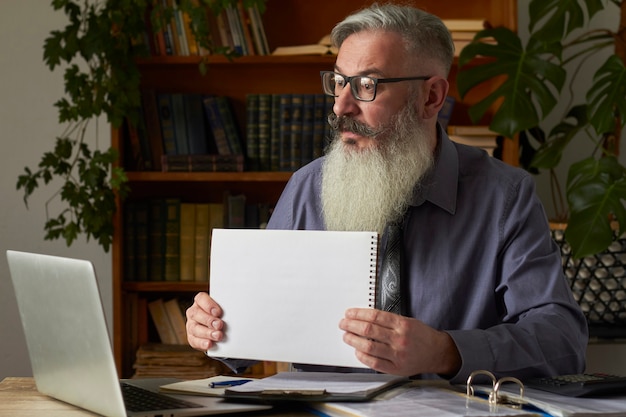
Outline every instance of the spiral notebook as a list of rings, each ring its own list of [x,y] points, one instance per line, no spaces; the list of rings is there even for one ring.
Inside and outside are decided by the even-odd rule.
[[[289,230],[214,229],[212,237],[210,271],[210,294],[224,309],[223,319],[226,324],[225,339],[207,352],[210,356],[313,364],[335,366],[366,367],[355,358],[354,349],[343,342],[343,333],[337,326],[349,307],[374,307],[378,241],[376,232],[344,232]]]

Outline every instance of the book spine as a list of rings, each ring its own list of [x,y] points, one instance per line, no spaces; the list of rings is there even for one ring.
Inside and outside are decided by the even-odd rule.
[[[292,103],[292,98],[291,94],[282,94],[280,97],[280,106],[279,115],[280,119],[279,136],[279,145],[278,149],[279,153],[279,171],[291,171],[291,165],[290,161],[291,155],[291,125]]]
[[[235,49],[233,40],[225,10],[223,10],[217,15],[216,19],[222,45],[228,49],[234,51]]]
[[[180,48],[180,55],[185,56],[189,56],[190,54],[188,43],[187,36],[185,29],[185,24],[183,20],[183,15],[182,11],[180,11],[176,5],[176,1],[173,2],[175,8],[174,12],[175,24],[177,32]]]
[[[165,248],[163,243],[165,234],[164,227],[165,222],[163,213],[162,213],[164,205],[160,199],[154,199],[149,202],[150,216],[150,241],[149,245],[150,253],[150,281],[162,281],[164,278],[164,264],[163,266]]]
[[[194,56],[199,55],[199,47],[196,39],[193,33],[192,28],[192,21],[190,15],[186,12],[182,12],[183,28],[185,32],[185,38],[187,42],[188,51],[189,55]]]
[[[246,55],[245,46],[242,39],[242,35],[238,23],[238,18],[236,10],[234,9],[232,5],[228,5],[225,10],[228,24],[230,31],[233,43],[234,49],[239,55]]]
[[[270,143],[270,171],[280,171],[281,129],[281,108],[282,94],[272,94],[271,99],[271,107],[270,132],[271,136]]]
[[[319,158],[323,155],[325,144],[325,131],[327,124],[327,118],[325,104],[326,99],[324,94],[316,94],[314,98],[313,135],[312,142],[313,140],[313,159]]]
[[[290,150],[289,155],[289,170],[295,171],[301,166],[302,153],[301,155],[302,147],[302,138],[303,116],[303,108],[304,94],[292,94],[291,109],[291,121],[289,146]]]
[[[148,303],[149,312],[154,323],[162,343],[167,344],[177,344],[177,337],[169,320],[167,312],[164,303],[162,299],[158,299]]]
[[[333,132],[330,125],[327,121],[329,115],[333,114],[334,97],[325,95],[325,111],[324,111],[326,123],[325,124],[325,135],[324,133],[325,142],[330,143],[333,136]]]
[[[124,264],[124,281],[127,282],[137,281],[136,234],[136,229],[135,227],[136,223],[134,218],[135,212],[135,203],[130,201],[129,201],[124,204],[124,230],[123,234],[124,238],[123,244]]]
[[[259,145],[259,94],[246,94],[246,113],[247,117],[246,136],[246,152],[249,171],[258,171],[260,168]]]
[[[141,146],[139,135],[138,128],[132,124],[130,120],[126,118],[123,125],[124,139],[126,144],[125,149],[129,151],[124,152],[124,165],[127,170],[139,171],[144,170],[144,161]]]
[[[246,228],[245,216],[246,198],[244,194],[232,195],[228,194],[227,197],[227,210],[228,222],[227,224],[228,228]]]
[[[243,1],[239,1],[237,4],[237,9],[239,17],[239,21],[243,35],[244,41],[246,46],[246,50],[248,55],[252,56],[256,55],[255,46],[252,35],[251,20],[247,10],[244,6]]]
[[[255,32],[259,39],[259,43],[261,44],[260,49],[264,52],[260,55],[268,55],[270,52],[270,50],[265,31],[263,22],[260,13],[256,4],[249,8],[250,15],[256,29]]]
[[[194,281],[204,282],[208,281],[209,252],[210,234],[210,211],[208,203],[197,203],[196,208],[195,231],[194,236],[195,240],[194,253]]]
[[[300,166],[304,166],[313,160],[313,140],[314,118],[314,106],[315,94],[305,94],[303,97],[302,120],[301,139],[301,155]]]
[[[198,94],[185,94],[183,96],[185,107],[185,114],[188,139],[189,154],[194,155],[198,155],[207,154],[209,150],[209,137],[207,128],[205,124],[204,114],[202,102],[202,95]]]
[[[162,172],[188,172],[191,170],[190,163],[190,155],[163,155],[161,162],[162,168]]]
[[[174,124],[173,108],[170,94],[166,93],[158,93],[157,97],[159,113],[159,117],[164,153],[168,155],[177,155],[177,147],[176,132]]]
[[[209,154],[207,155],[163,155],[162,160],[162,172],[242,172],[244,169],[244,155],[229,155]]]
[[[180,200],[171,198],[164,200],[165,227],[164,246],[164,279],[167,281],[180,281]]]
[[[184,99],[183,94],[177,93],[171,95],[172,115],[174,124],[176,147],[176,154],[181,155],[185,155],[189,153],[187,126],[185,111]]]
[[[221,118],[217,103],[216,96],[206,96],[203,100],[204,107],[208,122],[219,154],[224,155],[232,154],[228,141],[222,119]]]
[[[270,94],[260,94],[258,102],[258,139],[259,169],[262,171],[267,171],[271,170],[271,164],[270,160],[271,150],[271,118],[272,114],[271,109],[271,103],[272,99]]]
[[[135,230],[135,239],[136,251],[135,255],[136,263],[136,275],[137,281],[150,281],[150,207],[148,201],[138,201],[133,204],[133,218]]]
[[[172,327],[176,340],[176,344],[185,345],[187,344],[187,339],[186,330],[185,319],[181,310],[178,298],[174,298],[163,302],[164,304],[165,312],[170,323]]]
[[[152,169],[157,171],[161,171],[161,157],[164,153],[164,150],[162,134],[159,117],[159,109],[157,101],[157,96],[155,90],[141,90],[141,102],[144,120],[144,123],[151,153]]]
[[[218,106],[218,110],[223,122],[223,124],[230,149],[232,154],[243,154],[242,145],[236,122],[228,97],[223,96],[216,97]]]
[[[166,51],[166,55],[176,55],[177,53],[175,47],[174,39],[174,35],[171,26],[171,22],[165,22],[163,26],[163,33],[165,44]],[[162,4],[164,8],[168,8],[167,0],[162,0]]]
[[[180,250],[180,273],[179,271],[180,281],[194,281],[195,259],[195,247],[196,241],[195,237],[196,223],[196,205],[193,203],[180,203]]]

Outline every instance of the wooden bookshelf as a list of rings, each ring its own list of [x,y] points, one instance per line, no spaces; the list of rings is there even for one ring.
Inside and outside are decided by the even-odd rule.
[[[335,59],[331,56],[246,56],[229,61],[223,57],[209,57],[207,75],[201,75],[198,69],[200,58],[168,56],[142,60],[138,63],[142,76],[142,88],[150,88],[166,92],[199,93],[229,96],[239,122],[245,120],[245,96],[250,93],[321,93],[319,71],[332,69]],[[149,316],[145,310],[147,301],[158,297],[191,296],[207,289],[207,282],[125,282],[124,277],[124,213],[118,200],[112,249],[113,269],[113,315],[114,351],[119,373],[124,377],[132,376],[132,365],[138,344],[156,340],[149,330]],[[234,193],[244,193],[249,201],[275,203],[291,174],[287,172],[238,172],[234,173],[190,172],[128,172],[131,200],[174,196],[190,202],[221,202],[225,190]],[[350,12],[372,2],[359,0],[309,2],[286,0],[270,0],[263,18],[266,32],[271,51],[278,46],[315,43],[330,31],[333,25]],[[503,25],[513,29],[517,28],[517,0],[483,0],[469,1],[414,0],[414,4],[444,18],[485,18],[494,26]],[[467,108],[479,94],[476,90],[462,102],[458,100],[455,80],[456,66],[450,76],[451,92],[457,99],[451,123],[458,124],[470,124]],[[513,164],[517,162],[517,144],[513,141],[506,141],[503,160]],[[112,130],[112,145],[120,150],[122,156],[125,151],[120,132]],[[482,91],[488,91],[493,87],[485,84]],[[240,132],[245,132],[245,126],[241,126]]]

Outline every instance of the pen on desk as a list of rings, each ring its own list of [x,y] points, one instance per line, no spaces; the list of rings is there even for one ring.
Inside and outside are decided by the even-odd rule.
[[[237,380],[229,380],[225,381],[213,382],[209,383],[209,387],[212,388],[218,388],[235,386],[242,385],[246,383],[251,381],[252,380],[244,379],[241,379]]]

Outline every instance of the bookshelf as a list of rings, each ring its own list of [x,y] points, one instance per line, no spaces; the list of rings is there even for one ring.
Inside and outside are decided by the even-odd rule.
[[[237,121],[245,121],[246,95],[252,93],[321,93],[319,71],[332,69],[335,60],[334,56],[243,56],[232,61],[220,56],[208,57],[208,72],[203,77],[198,70],[199,56],[161,56],[139,61],[142,88],[167,92],[212,94],[229,96]],[[158,340],[147,311],[147,302],[158,298],[191,297],[197,292],[208,290],[207,282],[127,282],[124,278],[124,229],[125,219],[122,204],[118,200],[112,249],[113,275],[113,322],[114,352],[119,374],[130,378],[136,350],[140,345]],[[291,174],[287,172],[157,172],[127,171],[131,191],[127,201],[172,197],[194,203],[221,203],[225,191],[235,194],[243,193],[250,203],[275,203]],[[334,24],[352,11],[370,2],[360,0],[305,2],[296,2],[289,0],[273,0],[268,2],[263,19],[270,50],[280,46],[315,43],[330,31]],[[445,2],[438,0],[416,0],[412,3],[443,18],[485,18],[494,26],[503,25],[513,29],[517,28],[517,0],[482,0],[471,2],[456,0]],[[450,78],[451,94],[457,97],[450,124],[471,124],[466,111],[477,95],[478,90],[462,102],[458,100],[455,82],[457,68],[453,68]],[[515,140],[505,140],[502,160],[515,165],[518,151]],[[124,161],[124,140],[120,131],[112,130],[112,145],[120,150]],[[245,126],[240,126],[240,131],[245,133]],[[485,84],[484,89],[492,88]]]

